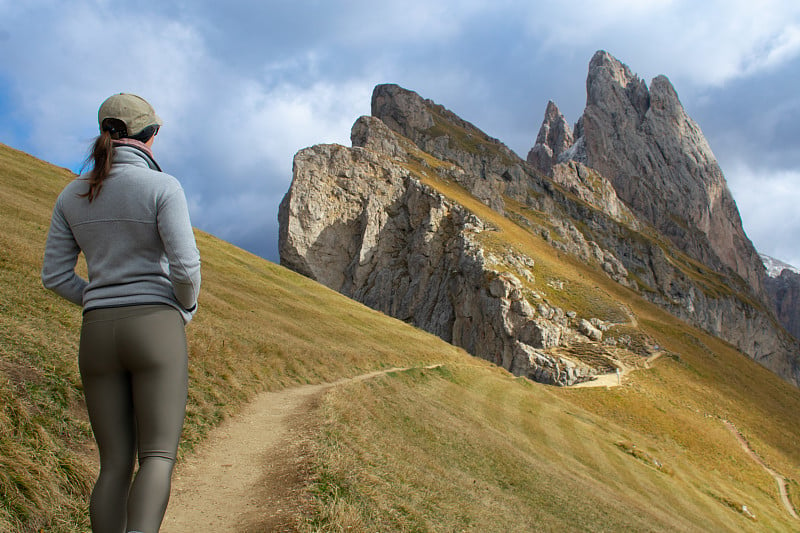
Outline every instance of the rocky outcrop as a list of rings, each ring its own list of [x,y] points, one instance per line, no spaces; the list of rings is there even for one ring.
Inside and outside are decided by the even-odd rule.
[[[767,276],[765,280],[765,287],[773,303],[776,314],[782,325],[795,337],[800,339],[800,274],[788,268],[784,268],[777,277]]]
[[[570,161],[552,166],[549,172],[554,182],[560,185],[569,193],[574,195],[580,200],[590,205],[599,211],[606,214],[616,221],[637,231],[642,228],[636,217],[631,211],[618,197],[615,190],[608,180],[596,171],[578,162]]]
[[[517,374],[550,384],[567,385],[587,379],[597,371],[563,357],[548,355],[544,350],[559,345],[565,337],[578,335],[564,312],[541,303],[535,308],[527,298],[522,282],[513,273],[497,271],[488,266],[483,250],[473,237],[487,229],[482,221],[458,204],[454,204],[412,176],[405,163],[419,159],[406,150],[417,150],[375,118],[363,117],[353,126],[352,137],[357,146],[319,145],[299,151],[294,158],[293,182],[279,209],[281,263],[375,309],[415,325]],[[528,276],[534,262],[528,258],[516,258]],[[600,340],[596,327],[585,331],[586,336]],[[451,178],[453,168],[440,169]]]
[[[296,154],[293,184],[280,209],[281,262],[373,307],[428,330],[483,357],[526,375],[564,375],[564,366],[544,348],[559,330],[562,340],[596,333],[580,327],[579,318],[544,314],[531,302],[538,314],[521,322],[516,317],[525,306],[512,298],[493,296],[488,283],[503,272],[483,262],[477,277],[455,274],[470,271],[465,250],[477,245],[475,239],[455,234],[470,233],[452,206],[433,208],[419,191],[425,188],[414,176],[432,172],[445,181],[458,183],[483,203],[547,240],[553,247],[576,256],[684,320],[716,334],[793,383],[800,382],[799,345],[775,325],[773,315],[758,294],[733,267],[747,264],[747,246],[742,261],[725,263],[710,242],[727,219],[735,230],[727,242],[736,250],[737,228],[725,207],[730,198],[718,168],[699,131],[664,87],[649,89],[623,66],[602,71],[602,60],[591,90],[619,102],[621,116],[609,115],[620,128],[652,124],[633,141],[635,149],[664,151],[660,156],[650,152],[652,173],[673,165],[678,180],[688,171],[691,179],[673,185],[667,196],[684,189],[693,202],[706,196],[711,207],[697,225],[675,212],[665,215],[666,236],[622,195],[612,178],[595,167],[602,142],[609,150],[622,151],[619,136],[586,145],[600,120],[585,114],[571,140],[557,107],[549,105],[540,137],[539,171],[500,143],[443,107],[397,85],[378,85],[372,96],[373,117],[361,117],[352,129],[353,148],[313,147]],[[669,108],[678,124],[672,133],[689,137],[668,142],[652,132],[669,128],[663,110]],[[524,285],[536,275],[528,267],[512,268]],[[629,169],[623,155],[614,153],[606,157]],[[623,90],[595,87],[601,78]],[[417,213],[411,205],[425,205],[432,215]],[[718,179],[706,179],[702,171],[709,167]],[[548,358],[558,366],[547,367],[540,357]],[[638,165],[645,156],[628,155]],[[335,199],[342,208],[324,207]],[[646,179],[656,182],[669,178],[651,176]],[[654,202],[664,203],[648,190]],[[690,166],[691,158],[704,164]],[[674,244],[686,241],[686,250]]]
[[[614,236],[625,232],[616,231],[619,224],[639,230],[635,217],[619,200],[612,186],[595,171],[570,161],[553,172],[554,181],[544,177],[499,141],[489,136],[443,107],[421,97],[415,92],[391,84],[375,86],[372,98],[373,115],[425,153],[452,164],[456,171],[451,174],[451,178],[492,209],[512,217],[525,226],[531,222],[506,211],[504,201],[508,198],[552,216],[552,227],[540,229],[550,238],[550,228],[556,232],[553,241],[556,246],[602,268],[616,281],[631,286],[632,282],[622,262],[616,256],[614,248],[625,243],[615,241]],[[578,219],[598,231],[587,236],[568,221]],[[555,123],[560,115],[554,105],[551,114]],[[556,143],[558,134],[542,135]],[[608,241],[600,248],[597,237]]]
[[[716,256],[705,233],[686,223],[680,215],[667,215],[667,238],[674,242],[663,242],[662,234],[624,199],[610,177],[589,165],[583,128],[579,123],[571,146],[565,149],[556,132],[564,120],[555,106],[549,106],[539,138],[545,141],[557,162],[546,172],[537,171],[497,141],[438,105],[396,85],[378,85],[373,92],[372,105],[373,114],[420,149],[464,171],[454,179],[486,204],[534,230],[535,223],[506,209],[504,199],[511,199],[549,216],[549,224],[538,228],[553,246],[598,266],[616,281],[637,290],[641,295],[677,316],[724,339],[792,382],[800,382],[800,371],[796,362],[800,348],[775,329],[766,295],[762,295]],[[653,99],[645,84],[620,63],[613,76],[592,75],[590,66],[590,82],[594,92],[614,94],[625,117],[619,119],[619,127],[633,127],[649,115]],[[671,146],[676,161],[682,145],[698,140],[700,147],[688,150],[698,158],[702,156],[724,181],[702,135],[681,109],[684,127],[697,133],[692,138],[660,143]],[[677,233],[710,262],[701,277],[696,275],[697,266],[673,240]],[[645,134],[629,148],[607,142],[610,151],[646,150]],[[616,86],[623,80],[624,91],[602,90],[601,79]],[[608,55],[598,52],[593,63]],[[700,166],[693,169],[701,182]],[[683,201],[673,197],[674,205]],[[667,210],[662,200],[657,203]]]
[[[516,197],[525,195],[528,184],[528,173],[523,161],[500,141],[487,135],[473,125],[433,102],[422,98],[416,93],[392,84],[377,85],[373,92],[371,106],[373,116],[378,118],[392,130],[409,139],[421,150],[439,159],[451,162],[463,170],[457,181],[484,203],[500,213],[504,213],[504,196]]]
[[[764,270],[755,248],[744,233],[738,211],[719,166],[698,125],[686,114],[670,81],[664,75],[654,78],[649,87],[626,66],[606,52],[600,51],[591,59],[587,81],[587,105],[575,131],[575,141],[572,147],[561,150],[559,162],[569,158],[586,164],[610,180],[620,198],[628,204],[638,216],[650,223],[684,252],[717,271],[729,268],[746,281],[758,298],[765,302],[762,284]]]
[[[558,162],[558,158],[574,144],[572,132],[566,119],[554,102],[549,101],[546,108],[544,119],[539,131],[535,144],[528,154],[527,162],[540,172],[550,174],[554,165]]]
[[[650,224],[681,251],[709,268],[701,280],[691,275],[691,263],[663,247],[657,248],[645,243],[631,243],[630,250],[601,236],[594,237],[598,243],[613,250],[615,256],[623,258],[625,267],[636,275],[644,290],[643,295],[678,316],[732,342],[740,349],[771,368],[788,379],[797,381],[798,347],[775,327],[770,314],[770,300],[764,288],[764,267],[755,249],[743,231],[739,214],[721,171],[699,127],[685,112],[671,83],[665,76],[657,76],[649,87],[626,66],[607,53],[599,50],[591,60],[587,80],[587,106],[574,130],[572,144],[564,147],[566,135],[551,135],[566,122],[553,103],[548,104],[543,123],[528,161],[576,194],[575,180],[561,176],[564,163],[571,161],[576,168],[588,167],[610,181],[616,194],[641,220]],[[685,268],[676,269],[664,263],[684,264]],[[604,206],[615,205],[605,199]]]

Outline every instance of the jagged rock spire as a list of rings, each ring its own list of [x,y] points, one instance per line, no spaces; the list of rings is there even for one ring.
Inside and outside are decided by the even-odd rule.
[[[549,101],[546,108],[545,115],[534,146],[528,154],[527,161],[535,168],[545,174],[549,174],[558,157],[574,143],[572,132],[566,119],[553,101]]]
[[[743,230],[739,213],[721,170],[700,128],[686,113],[673,86],[665,75],[654,78],[649,87],[625,65],[605,51],[598,51],[591,60],[587,80],[587,104],[576,132],[575,145],[580,145],[581,160],[611,181],[620,197],[638,214],[670,238],[681,250],[717,271],[729,268],[742,277],[760,298],[765,299],[762,284],[764,271],[755,249]]]

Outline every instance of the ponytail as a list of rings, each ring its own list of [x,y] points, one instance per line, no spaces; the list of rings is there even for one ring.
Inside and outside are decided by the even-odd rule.
[[[91,151],[84,164],[84,169],[91,164],[92,168],[88,175],[89,190],[79,196],[88,198],[90,203],[99,193],[104,181],[109,175],[113,161],[114,151],[112,140],[119,139],[127,135],[125,123],[120,120],[112,118],[107,118],[102,121],[101,133],[95,140]]]
[[[89,190],[79,196],[88,198],[90,203],[99,193],[104,181],[110,172],[113,159],[114,149],[112,142],[112,137],[110,131],[104,130],[95,140],[91,151],[84,164],[84,168],[91,164],[92,168],[88,175]]]

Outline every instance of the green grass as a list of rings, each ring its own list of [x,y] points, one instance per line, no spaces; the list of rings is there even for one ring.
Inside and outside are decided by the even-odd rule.
[[[424,132],[432,138],[447,136],[448,144],[451,149],[478,156],[495,158],[502,164],[513,166],[519,163],[509,150],[501,150],[499,141],[490,137],[474,126],[460,119],[451,112],[438,105],[432,105],[428,107],[435,125]]]

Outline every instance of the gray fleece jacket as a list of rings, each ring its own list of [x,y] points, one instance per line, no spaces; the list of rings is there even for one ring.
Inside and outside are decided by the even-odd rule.
[[[117,145],[111,171],[93,202],[79,195],[88,191],[86,179],[81,176],[67,185],[58,198],[54,208],[48,235],[41,276],[44,286],[70,301],[83,306],[84,312],[98,308],[160,303],[170,305],[181,312],[185,323],[189,322],[196,311],[200,282],[200,258],[193,234],[184,192],[176,178],[162,172],[156,163],[145,151],[133,146]],[[78,254],[83,251],[88,267],[88,282],[77,275],[75,270]]]

